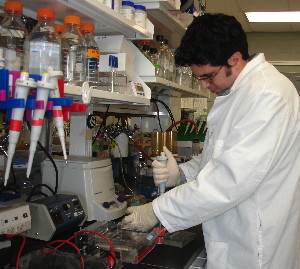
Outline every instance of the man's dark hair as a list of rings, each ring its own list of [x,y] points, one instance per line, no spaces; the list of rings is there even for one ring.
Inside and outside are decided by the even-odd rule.
[[[249,59],[247,38],[245,33],[242,28],[241,24],[237,21],[235,17],[222,14],[210,14],[208,13],[195,18],[188,28],[184,36],[182,37],[180,46],[175,50],[175,61],[177,65],[184,66],[189,66],[193,64],[200,65],[204,65],[209,64],[213,66],[219,66],[223,65],[228,66],[227,60],[236,52],[240,52],[244,60]]]

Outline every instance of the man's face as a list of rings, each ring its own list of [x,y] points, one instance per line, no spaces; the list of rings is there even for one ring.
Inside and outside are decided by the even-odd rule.
[[[232,86],[236,78],[232,73],[231,67],[223,66],[211,66],[210,64],[204,65],[198,65],[192,64],[190,67],[194,75],[198,78],[200,82],[201,88],[205,88],[209,89],[212,93],[214,93],[218,95],[222,95],[226,90]]]

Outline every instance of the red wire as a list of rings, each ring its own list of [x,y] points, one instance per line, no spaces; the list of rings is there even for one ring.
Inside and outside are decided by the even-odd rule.
[[[20,234],[7,234],[7,236],[6,234],[7,238],[11,238],[17,236],[22,237],[23,240],[21,245],[19,249],[16,261],[16,269],[20,269],[19,268],[20,257],[26,242],[26,237],[24,235]]]
[[[68,239],[66,240],[56,240],[49,243],[41,249],[41,253],[44,254],[49,254],[55,251],[54,249],[50,249],[52,250],[47,252],[42,251],[45,249],[43,248],[47,248],[47,246],[57,243],[63,243],[54,248],[57,249],[62,246],[62,245],[67,244],[71,245],[76,251],[77,253],[81,254],[81,253],[78,247],[73,243],[68,241]],[[84,260],[83,256],[80,256],[81,266],[82,269],[84,269]]]
[[[176,122],[169,127],[168,128],[166,131],[167,131],[167,132],[172,130],[172,128],[180,123],[184,122],[188,122],[192,123],[195,127],[195,132],[198,133],[198,127],[195,121],[188,119],[182,119],[184,120],[180,120]]]
[[[116,258],[116,256],[113,245],[109,239],[103,235],[99,233],[94,231],[83,230],[78,232],[77,233],[65,240],[59,240],[53,241],[47,244],[46,246],[41,249],[41,253],[45,254],[49,254],[55,251],[55,250],[52,249],[46,252],[43,251],[43,249],[47,247],[47,245],[50,245],[54,243],[63,242],[54,248],[57,249],[64,245],[66,243],[71,245],[75,248],[78,253],[80,253],[80,251],[76,245],[70,242],[68,242],[80,234],[85,233],[89,233],[94,234],[102,238],[107,241],[110,247],[110,255],[112,256],[109,256],[107,261],[109,265],[112,268],[114,266]],[[81,263],[82,265],[82,269],[84,269],[84,261],[82,256],[82,261]]]

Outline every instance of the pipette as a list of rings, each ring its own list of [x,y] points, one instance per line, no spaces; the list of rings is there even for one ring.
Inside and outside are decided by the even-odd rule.
[[[29,74],[26,72],[22,72],[19,79],[16,80],[16,87],[14,99],[24,99],[24,108],[15,108],[12,110],[12,114],[9,129],[9,144],[7,154],[8,153],[5,173],[5,177],[4,186],[6,186],[9,177],[12,160],[15,152],[17,142],[19,138],[22,125],[23,118],[29,90],[36,87],[35,81],[31,78],[29,78]]]
[[[156,158],[157,161],[165,165],[166,167],[167,161],[168,160],[166,155],[165,152],[160,152],[162,153],[158,156]],[[158,196],[162,195],[165,191],[166,188],[166,184],[165,183],[161,183],[160,185],[159,183],[158,192]]]
[[[63,153],[64,159],[67,160],[67,156],[65,142],[64,122],[63,119],[62,107],[60,106],[53,106],[53,115],[58,133],[58,135],[60,140]],[[60,71],[54,71],[52,67],[48,67],[48,72],[50,76],[50,83],[53,83],[55,86],[55,90],[51,90],[50,93],[50,97],[53,98],[59,98],[60,96],[57,80],[63,77],[63,73]]]
[[[27,178],[29,178],[33,162],[33,160],[39,138],[41,133],[46,107],[49,95],[51,90],[55,90],[55,84],[51,83],[50,82],[50,77],[48,73],[44,73],[42,76],[41,81],[37,81],[37,88],[36,101],[43,101],[43,105],[41,108],[39,107],[34,110],[32,123],[31,130],[30,140],[29,157],[27,171]]]

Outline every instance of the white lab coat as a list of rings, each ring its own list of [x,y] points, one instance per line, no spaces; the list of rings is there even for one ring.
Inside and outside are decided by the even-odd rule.
[[[181,165],[188,182],[169,191],[153,201],[154,212],[166,229],[171,232],[188,228],[202,223],[208,260],[207,269],[299,269],[300,241],[299,225],[300,217],[300,137],[299,133],[300,125],[299,96],[291,82],[270,64],[266,62],[263,54],[259,54],[248,63],[239,75],[227,96],[218,96],[207,118],[208,131],[202,156]]]

